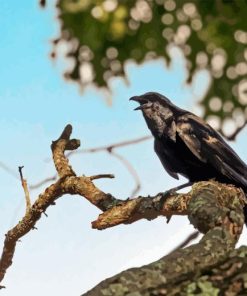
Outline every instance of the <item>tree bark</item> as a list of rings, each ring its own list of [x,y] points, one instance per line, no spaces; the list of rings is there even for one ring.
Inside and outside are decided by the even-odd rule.
[[[0,283],[4,279],[7,269],[11,266],[19,239],[31,231],[49,206],[55,205],[56,201],[65,194],[78,195],[86,199],[93,205],[99,208],[102,212],[96,220],[92,222],[92,228],[103,229],[116,226],[120,224],[130,224],[141,219],[151,220],[161,215],[169,218],[173,215],[187,215],[190,221],[204,236],[199,243],[184,249],[179,249],[155,262],[140,268],[132,268],[104,281],[84,295],[111,295],[118,296],[127,295],[131,296],[150,295],[247,295],[247,248],[243,247],[238,250],[233,250],[242,230],[244,222],[243,208],[246,203],[246,197],[242,190],[231,185],[222,184],[211,180],[194,184],[191,191],[185,194],[173,193],[168,196],[160,193],[152,197],[140,196],[134,199],[121,200],[100,190],[92,181],[99,178],[112,178],[112,174],[105,174],[88,177],[84,176],[77,176],[64,153],[76,149],[80,146],[80,140],[70,139],[72,131],[72,125],[67,125],[61,135],[51,146],[55,166],[60,179],[48,187],[39,195],[34,203],[28,206],[26,213],[19,223],[7,232],[0,261]]]
[[[102,282],[90,291],[82,295],[92,296],[94,295],[115,296],[121,296],[125,295],[134,296],[163,295],[247,295],[247,248],[242,246],[239,250],[234,250],[235,245],[241,233],[244,222],[243,205],[245,202],[245,196],[242,190],[236,188],[230,185],[221,184],[213,181],[207,182],[200,182],[194,185],[191,194],[192,196],[188,205],[188,217],[191,223],[200,231],[205,234],[199,243],[184,249],[179,249],[155,262],[140,268],[132,268]]]

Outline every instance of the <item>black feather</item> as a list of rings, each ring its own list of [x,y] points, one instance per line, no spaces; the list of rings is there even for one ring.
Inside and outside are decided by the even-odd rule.
[[[166,171],[173,177],[178,179],[178,174],[182,175],[192,182],[214,179],[220,182],[235,185],[243,189],[247,195],[247,166],[234,151],[214,129],[200,118],[195,115],[172,104],[170,100],[158,93],[150,92],[143,95],[132,97],[131,100],[137,101],[140,105],[139,110],[141,110],[148,126],[155,139],[154,144],[154,149]],[[245,216],[247,222],[247,210],[246,206],[244,210]]]

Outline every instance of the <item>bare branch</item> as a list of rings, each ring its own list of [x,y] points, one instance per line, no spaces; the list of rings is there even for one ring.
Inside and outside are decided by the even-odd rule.
[[[15,227],[8,231],[5,238],[3,252],[0,261],[0,283],[5,275],[7,269],[12,263],[16,245],[17,241],[28,232],[33,229],[37,221],[40,219],[41,215],[54,200],[61,195],[60,180],[58,182],[52,185],[46,189],[44,193],[40,195],[29,211],[27,211],[25,215],[22,219]]]
[[[151,136],[145,136],[138,138],[134,139],[115,143],[98,147],[91,148],[87,149],[83,149],[75,151],[70,152],[67,154],[67,158],[74,154],[83,153],[94,153],[104,151],[106,151],[119,160],[126,168],[130,174],[133,178],[135,183],[135,187],[134,188],[130,194],[130,198],[136,195],[139,191],[141,187],[141,183],[138,175],[136,171],[132,165],[128,160],[118,153],[115,152],[115,149],[122,147],[140,143],[151,139],[153,137]]]
[[[161,215],[165,216],[180,215],[187,215],[187,205],[191,197],[191,194],[176,194],[169,196],[164,200],[161,192],[157,195],[152,197],[150,196],[146,197],[140,196],[134,199],[129,199],[125,201],[119,201],[117,207],[109,207],[109,209],[100,214],[97,220],[92,222],[92,227],[100,230],[116,226],[120,224],[130,224],[139,220],[142,219],[152,220],[156,218]]]
[[[67,157],[74,153],[78,154],[79,153],[93,153],[103,151],[107,151],[122,147],[140,143],[151,139],[153,137],[149,135],[147,136],[145,136],[138,138],[130,140],[119,142],[111,144],[98,147],[91,148],[85,149],[81,149],[76,151],[70,152],[67,155]]]
[[[30,196],[28,188],[26,179],[23,178],[22,169],[25,167],[23,166],[19,166],[18,168],[19,170],[22,186],[24,190],[26,203],[26,213],[30,210],[31,206],[31,203]]]
[[[41,8],[45,8],[46,4],[46,0],[40,0],[39,3]]]
[[[245,121],[243,125],[237,128],[235,132],[230,136],[225,136],[227,140],[232,141],[234,141],[239,133],[242,131],[247,124],[247,121]]]
[[[58,140],[52,143],[52,147],[53,157],[55,166],[59,174],[60,178],[56,183],[49,186],[43,193],[39,195],[37,199],[17,225],[7,232],[4,243],[3,250],[0,261],[0,282],[2,281],[8,268],[10,267],[12,263],[16,245],[19,240],[32,229],[36,229],[35,225],[40,218],[42,213],[44,213],[48,207],[55,204],[55,200],[67,193],[76,194],[80,194],[85,197],[101,209],[105,210],[111,204],[116,204],[118,201],[109,194],[106,194],[97,188],[88,177],[76,177],[65,156],[63,151],[67,150],[76,149],[80,144],[78,140],[69,139],[72,130],[72,126],[68,125]],[[20,172],[22,180],[24,180],[22,174],[20,167]]]
[[[75,151],[71,151],[66,154],[67,159],[68,158],[72,155],[82,153],[82,154],[87,153],[95,153],[104,151],[108,152],[113,156],[119,160],[126,168],[133,178],[135,182],[135,186],[130,195],[132,197],[136,195],[139,191],[141,187],[141,183],[138,175],[136,171],[129,161],[119,154],[114,151],[115,152],[112,151],[118,148],[140,143],[151,139],[153,137],[148,135],[149,136],[145,136],[138,138],[129,140],[115,143],[98,147],[91,148],[87,149],[79,149]],[[36,188],[40,185],[42,185],[54,177],[50,177],[40,182],[36,185],[30,186],[31,189]],[[45,161],[50,161],[50,159],[45,159]]]
[[[35,184],[31,185],[29,185],[29,190],[33,190],[38,188],[43,185],[51,181],[55,181],[57,177],[57,173],[56,175],[49,177]],[[11,169],[11,168],[1,161],[0,162],[0,168],[1,168],[16,179],[20,180],[18,174],[14,171],[16,170]]]
[[[0,162],[0,167],[5,171],[15,178],[19,180],[19,176],[18,175],[13,169],[9,168],[6,164],[1,161]]]
[[[99,175],[95,175],[90,177],[91,180],[99,179],[104,178],[114,178],[116,177],[112,174],[101,174]]]
[[[247,270],[242,267],[246,261],[243,257],[245,252],[238,252],[242,258],[234,265],[232,264],[226,266],[222,261],[228,263],[231,259],[234,248],[243,228],[244,220],[243,205],[246,204],[246,198],[242,190],[216,182],[210,181],[208,182],[201,182],[194,184],[190,200],[187,206],[188,217],[191,223],[201,232],[205,234],[198,244],[192,245],[184,249],[179,249],[164,257],[150,264],[137,268],[132,268],[105,280],[83,295],[88,296],[94,296],[115,295],[118,290],[120,295],[192,295],[202,292],[201,295],[207,294],[216,295],[221,290],[215,289],[214,285],[216,278],[209,280],[210,276],[216,274],[218,277],[218,288],[223,280],[231,278],[230,284],[236,282],[240,278],[240,291],[246,292],[244,284]],[[196,282],[205,283],[205,289],[197,289]],[[215,273],[216,264],[220,265],[219,271]],[[224,277],[219,279],[222,273],[226,273]],[[231,295],[239,295],[239,293],[231,293]],[[197,287],[202,288],[203,283]],[[194,290],[191,284],[195,286]],[[233,274],[235,278],[232,279]]]
[[[49,182],[54,181],[57,179],[57,173],[56,175],[49,177],[35,184],[29,186],[29,189],[32,190],[36,189],[45,184]]]
[[[194,232],[188,235],[186,239],[182,242],[175,248],[171,251],[170,251],[168,255],[176,251],[185,247],[192,241],[197,238],[200,234],[200,232],[196,231],[194,231]]]
[[[72,140],[69,139],[72,132],[72,127],[71,125],[67,125],[58,140],[52,142],[51,148],[53,153],[53,158],[56,169],[58,174],[60,178],[62,178],[66,176],[75,176],[75,173],[72,168],[69,164],[68,160],[65,156],[64,154],[65,150],[72,150],[76,149],[80,146],[80,142],[81,141],[72,139]]]
[[[170,196],[164,199],[162,193],[152,197],[144,197],[140,196],[135,199],[120,200],[114,197],[110,194],[104,192],[95,186],[92,180],[104,176],[112,176],[110,175],[100,175],[89,177],[83,176],[77,177],[69,163],[64,153],[68,150],[76,149],[80,144],[79,140],[70,139],[72,129],[71,125],[67,125],[59,139],[53,142],[51,146],[55,166],[60,177],[58,181],[46,188],[44,192],[40,194],[29,210],[17,225],[7,232],[4,243],[3,251],[0,261],[0,282],[2,281],[7,270],[12,264],[16,245],[19,240],[32,229],[36,229],[36,223],[49,206],[55,205],[55,201],[60,197],[66,194],[79,195],[85,198],[103,212],[96,221],[92,222],[92,228],[103,229],[121,224],[129,224],[141,219],[146,219],[151,220],[161,215],[165,216],[178,215],[187,215],[190,211],[190,220],[200,231],[204,233],[208,231],[200,221],[198,222],[196,209],[191,208],[191,200],[199,196],[201,198],[199,203],[192,203],[203,211],[206,207],[210,195],[211,201],[209,209],[219,209],[222,207],[231,207],[230,213],[233,207],[241,206],[241,214],[243,205],[247,202],[245,196],[241,189],[235,188],[234,186],[221,184],[215,181],[201,182],[194,184],[191,191],[185,194],[180,194],[174,193]],[[241,233],[243,221],[237,216],[232,215],[230,221],[227,216],[225,220],[220,221],[236,241]],[[214,217],[214,212],[207,212],[207,215]],[[238,218],[240,222],[234,222]],[[227,213],[224,209],[223,213]],[[203,219],[206,219],[204,214]]]
[[[146,197],[140,196],[134,199],[129,199],[124,201],[118,200],[117,207],[109,206],[107,210],[100,214],[97,220],[92,222],[92,227],[100,230],[112,227],[121,224],[130,224],[141,219],[151,220],[156,218],[161,215],[169,218],[174,215],[188,215],[188,206],[192,197],[193,193],[197,187],[215,187],[215,192],[219,191],[220,199],[224,190],[235,197],[237,193],[243,205],[246,203],[246,198],[241,189],[237,189],[232,185],[227,185],[212,181],[201,181],[203,182],[194,183],[190,192],[186,193],[174,193],[164,199],[162,193],[152,197],[150,196]],[[218,203],[223,206],[231,202],[228,197],[228,200],[219,200]]]
[[[138,175],[136,171],[129,161],[119,154],[112,150],[110,150],[109,153],[119,160],[126,168],[133,178],[135,182],[135,187],[132,191],[130,196],[132,197],[135,196],[140,189],[141,187],[141,183]]]

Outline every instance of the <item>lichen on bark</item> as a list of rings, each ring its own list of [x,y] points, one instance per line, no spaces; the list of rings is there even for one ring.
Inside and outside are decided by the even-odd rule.
[[[162,193],[152,196],[139,196],[133,199],[122,200],[102,191],[93,183],[93,179],[104,178],[113,178],[111,174],[98,175],[89,177],[85,176],[77,176],[65,155],[65,151],[77,149],[80,145],[80,140],[70,139],[72,131],[72,125],[67,125],[61,135],[51,146],[55,166],[60,179],[45,189],[28,209],[19,223],[7,232],[0,261],[0,283],[4,278],[7,270],[12,264],[18,240],[31,231],[49,206],[55,205],[56,201],[65,194],[78,195],[86,199],[94,206],[98,207],[102,212],[96,220],[92,222],[92,227],[96,229],[103,229],[116,226],[120,224],[130,224],[142,219],[152,220],[161,215],[167,217],[174,215],[187,215],[191,223],[204,235],[199,243],[183,249],[179,249],[155,262],[140,268],[132,268],[102,282],[84,295],[120,296],[125,295],[131,296],[148,295],[247,295],[247,247],[234,250],[242,230],[244,222],[243,207],[246,203],[246,197],[242,190],[231,185],[222,184],[211,180],[194,184],[190,192],[181,194],[174,193],[165,198]]]
[[[246,197],[242,190],[230,185],[221,184],[214,181],[196,183],[192,188],[191,193],[191,197],[187,204],[188,217],[191,223],[199,230],[205,234],[199,243],[188,247],[184,249],[180,249],[166,256],[151,264],[138,268],[132,268],[102,282],[90,291],[82,295],[92,296],[95,295],[114,296],[127,296],[170,295],[243,295],[247,292],[247,248],[243,247],[238,250],[234,250],[235,245],[241,233],[244,222],[243,207],[246,202]]]

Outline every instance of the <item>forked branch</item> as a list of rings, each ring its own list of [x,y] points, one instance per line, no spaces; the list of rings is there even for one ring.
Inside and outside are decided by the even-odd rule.
[[[209,233],[213,228],[213,234],[216,238],[221,230],[228,239],[226,249],[232,248],[235,244],[241,232],[243,224],[243,215],[242,208],[246,201],[242,190],[230,185],[221,184],[213,181],[196,183],[188,194],[174,194],[165,199],[162,194],[151,197],[146,197],[140,196],[134,199],[121,200],[112,196],[111,194],[101,191],[92,181],[99,178],[112,178],[112,174],[89,176],[77,176],[70,165],[65,152],[77,149],[80,145],[80,141],[75,139],[70,139],[72,131],[72,125],[67,125],[59,138],[53,142],[51,146],[55,166],[60,179],[50,186],[42,193],[28,210],[20,222],[6,234],[2,255],[0,261],[0,282],[2,281],[8,268],[12,263],[16,245],[19,239],[31,230],[35,228],[36,223],[45,212],[49,206],[54,205],[56,200],[65,194],[79,195],[85,198],[92,204],[99,208],[103,213],[92,224],[93,228],[102,229],[115,226],[121,224],[129,224],[141,219],[146,219],[150,220],[159,216],[188,215],[192,224],[202,233]]]

